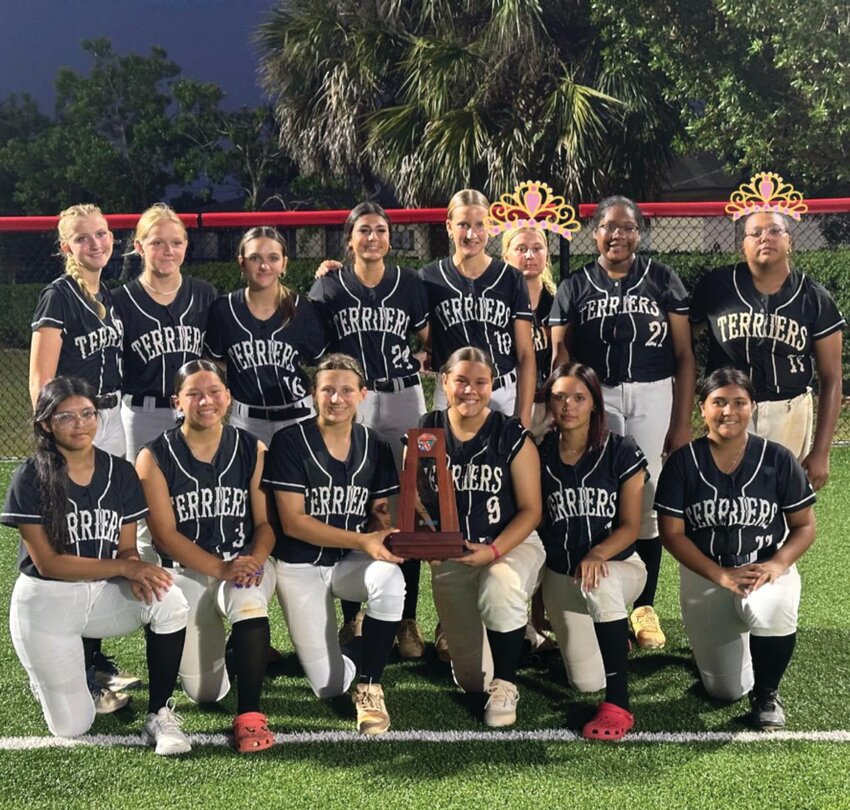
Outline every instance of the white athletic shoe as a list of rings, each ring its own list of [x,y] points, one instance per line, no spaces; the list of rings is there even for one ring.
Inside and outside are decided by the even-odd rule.
[[[517,687],[512,683],[502,679],[493,679],[487,690],[489,696],[484,713],[484,723],[490,727],[503,727],[513,725],[516,721],[516,711],[519,698]]]
[[[148,713],[142,733],[143,740],[147,745],[156,744],[155,753],[164,756],[186,753],[191,751],[191,745],[187,736],[182,729],[182,719],[175,711],[175,701],[171,697],[157,713]]]

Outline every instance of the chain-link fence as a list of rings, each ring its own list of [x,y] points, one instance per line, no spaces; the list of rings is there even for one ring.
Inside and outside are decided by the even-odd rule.
[[[41,289],[63,271],[63,261],[57,254],[55,218],[0,219],[0,380],[0,458],[20,457],[30,453],[28,374],[31,317]],[[183,271],[210,280],[221,294],[241,286],[241,278],[234,258],[240,238],[247,228],[259,224],[275,224],[285,236],[289,250],[288,285],[302,293],[309,291],[317,264],[325,258],[344,259],[342,225],[346,212],[296,212],[282,213],[188,215],[190,245]],[[641,207],[651,215],[656,208],[661,215],[648,216],[639,249],[674,268],[690,289],[706,270],[739,260],[744,226],[722,215],[722,203],[705,212],[706,204],[648,204]],[[829,213],[813,213],[792,226],[795,266],[826,286],[846,316],[850,311],[850,199],[830,202]],[[442,210],[429,210],[389,212],[393,221],[391,262],[417,267],[450,251]],[[592,206],[580,206],[583,228],[570,243],[549,234],[550,252],[556,277],[595,259],[597,253],[589,223]],[[108,219],[115,235],[115,250],[103,277],[108,285],[118,286],[140,273],[139,259],[132,251],[133,216],[122,216]],[[845,342],[844,361],[844,402],[835,441],[850,442],[850,353]],[[489,244],[490,253],[499,254],[498,239]]]

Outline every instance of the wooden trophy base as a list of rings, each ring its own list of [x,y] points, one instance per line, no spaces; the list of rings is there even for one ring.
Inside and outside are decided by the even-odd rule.
[[[406,559],[431,560],[443,560],[462,557],[464,553],[464,542],[461,532],[446,532],[420,531],[406,532],[402,531],[391,535],[385,540],[385,544],[390,551],[397,556]]]

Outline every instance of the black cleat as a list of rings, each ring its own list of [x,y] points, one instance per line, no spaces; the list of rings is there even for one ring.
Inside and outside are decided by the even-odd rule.
[[[768,731],[783,729],[786,725],[784,709],[781,699],[777,690],[769,689],[763,689],[758,691],[752,691],[749,696],[751,707],[751,722],[756,729]]]

